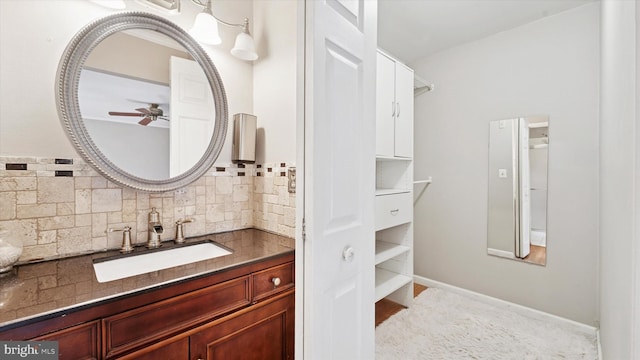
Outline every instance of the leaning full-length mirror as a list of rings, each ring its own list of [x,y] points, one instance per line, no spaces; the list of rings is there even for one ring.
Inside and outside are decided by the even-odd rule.
[[[490,121],[489,127],[489,163],[488,186],[488,254],[513,259],[520,259],[526,262],[542,265],[546,264],[547,230],[547,169],[549,138],[549,116],[534,116]]]
[[[197,179],[209,169],[222,149],[227,127],[227,103],[222,81],[215,67],[204,50],[183,29],[163,18],[144,13],[120,13],[100,19],[81,30],[69,44],[60,63],[57,89],[59,113],[70,139],[82,157],[100,173],[117,184],[145,191],[165,191],[182,187]]]

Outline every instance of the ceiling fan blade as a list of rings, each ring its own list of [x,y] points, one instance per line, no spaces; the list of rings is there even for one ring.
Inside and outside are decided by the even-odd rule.
[[[113,112],[111,111],[107,114],[114,116],[145,116],[145,114],[138,113],[122,112]]]
[[[157,116],[157,118],[162,120],[169,121],[169,117],[165,116]]]
[[[138,122],[141,125],[146,126],[152,121],[151,117],[148,116],[144,118]]]
[[[152,114],[148,109],[144,108],[137,108],[139,109],[135,109],[135,110],[147,115],[152,115]]]

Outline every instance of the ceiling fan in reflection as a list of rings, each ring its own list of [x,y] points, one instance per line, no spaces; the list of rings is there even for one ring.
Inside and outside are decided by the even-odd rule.
[[[138,113],[130,112],[117,112],[111,111],[107,114],[114,116],[127,116],[144,117],[137,123],[141,125],[146,126],[150,123],[159,119],[169,121],[169,118],[163,115],[163,109],[159,108],[159,104],[150,103],[148,108],[139,108],[135,109]]]

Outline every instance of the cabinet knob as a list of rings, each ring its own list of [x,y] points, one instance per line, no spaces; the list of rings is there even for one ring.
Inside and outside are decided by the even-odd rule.
[[[271,279],[271,281],[274,285],[274,288],[280,285],[281,281],[282,280],[278,277],[275,277]]]
[[[393,209],[395,210],[390,210],[390,212],[392,216],[396,216],[398,214],[399,210],[400,209]]]

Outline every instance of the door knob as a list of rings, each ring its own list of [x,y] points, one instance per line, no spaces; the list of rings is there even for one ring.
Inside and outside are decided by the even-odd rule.
[[[350,262],[353,260],[355,251],[350,245],[343,250],[343,259],[348,262]]]

